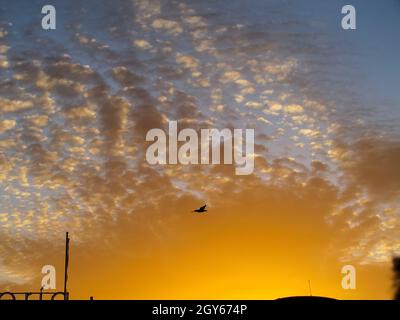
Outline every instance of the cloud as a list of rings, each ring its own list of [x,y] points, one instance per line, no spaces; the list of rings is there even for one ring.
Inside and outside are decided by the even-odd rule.
[[[95,119],[97,115],[97,114],[93,107],[87,106],[76,106],[78,107],[73,107],[68,109],[64,111],[64,113],[67,118],[74,119],[80,119],[84,118]]]
[[[48,116],[44,115],[39,115],[35,116],[29,116],[27,119],[34,125],[40,127],[45,127],[47,124],[49,120]]]
[[[134,40],[133,45],[137,47],[144,50],[147,50],[152,48],[151,44],[147,41],[143,39],[136,39],[138,40]]]
[[[320,136],[320,132],[317,130],[315,130],[307,128],[308,129],[300,129],[299,132],[300,134],[305,136],[308,137],[316,137]]]
[[[159,30],[164,30],[173,35],[177,35],[183,32],[183,29],[178,22],[172,20],[164,19],[156,19],[152,22],[151,26],[156,29]]]
[[[18,274],[17,272],[16,274],[14,270],[11,270],[0,264],[0,283],[3,284],[20,285],[28,283],[32,280],[32,278],[23,274]]]
[[[178,53],[176,55],[176,61],[181,64],[186,68],[193,69],[197,68],[199,64],[198,60],[193,57],[189,55],[185,55]]]
[[[293,105],[288,105],[284,107],[284,111],[288,113],[302,113],[304,110],[305,109],[301,106],[300,105],[292,104]]]
[[[342,179],[344,186],[336,213],[336,215],[346,217],[349,225],[356,233],[353,238],[353,244],[345,250],[347,259],[356,252],[362,264],[381,263],[390,260],[391,256],[400,252],[400,244],[397,240],[399,236],[399,214],[397,200],[400,193],[400,186],[398,182],[399,174],[396,164],[400,159],[399,146],[396,140],[388,139],[383,140],[376,136],[366,136],[350,143],[336,142],[337,154],[336,158],[343,173]]]
[[[15,127],[16,123],[16,121],[14,120],[1,120],[0,123],[0,134],[5,132]]]
[[[33,105],[32,101],[16,100],[5,99],[1,98],[0,101],[2,107],[0,112],[4,113],[8,113],[17,112],[23,110],[29,109],[33,107]]]
[[[249,108],[255,109],[259,109],[263,106],[262,103],[254,101],[249,101],[245,103],[245,106]]]
[[[239,80],[241,76],[240,72],[236,71],[227,71],[223,74],[222,79],[222,81],[225,82],[229,82]]]
[[[400,192],[400,167],[396,164],[400,163],[400,144],[395,141],[385,140],[373,137],[368,137],[356,141],[346,148],[348,151],[342,159],[341,165],[352,184],[359,185],[367,188],[370,193],[378,197],[391,198],[396,197]]]

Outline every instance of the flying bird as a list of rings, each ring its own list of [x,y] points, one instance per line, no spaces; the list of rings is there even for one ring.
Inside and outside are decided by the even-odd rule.
[[[208,211],[204,208],[206,208],[206,205],[203,206],[197,209],[192,211],[193,212],[201,213],[206,212]]]

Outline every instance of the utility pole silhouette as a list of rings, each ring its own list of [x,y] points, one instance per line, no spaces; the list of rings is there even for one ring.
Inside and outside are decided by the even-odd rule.
[[[64,285],[64,300],[69,300],[69,295],[67,291],[68,272],[69,258],[69,234],[70,233],[66,232],[66,243],[65,260]]]

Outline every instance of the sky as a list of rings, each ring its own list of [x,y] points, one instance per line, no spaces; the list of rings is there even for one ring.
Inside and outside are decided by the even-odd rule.
[[[352,0],[357,13],[357,30],[341,29],[341,8],[349,1],[239,0],[165,1],[160,0],[0,1],[0,291],[40,289],[42,265],[53,264],[57,271],[57,289],[62,289],[65,231],[71,238],[69,288],[72,299],[202,299],[273,299],[285,296],[308,295],[310,279],[313,294],[343,299],[389,299],[393,296],[391,258],[400,254],[400,129],[399,55],[400,1],[390,0],[369,2]],[[168,121],[178,121],[178,129],[233,128],[255,130],[254,173],[244,176],[235,175],[234,165],[150,165],[146,160],[146,133],[153,128],[168,129]],[[41,9],[44,4],[55,5],[57,16],[56,30],[43,30]],[[357,289],[343,290],[341,268],[351,264],[357,269]],[[209,211],[201,216],[190,212],[206,203]]]

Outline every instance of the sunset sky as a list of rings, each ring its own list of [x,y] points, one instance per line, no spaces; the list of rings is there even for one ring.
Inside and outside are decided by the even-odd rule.
[[[59,0],[0,0],[0,292],[11,290],[30,291],[40,289],[43,265],[55,265],[57,272],[57,290],[63,289],[65,231],[71,238],[69,288],[71,299],[204,299],[273,299],[285,296],[309,294],[308,279],[314,294],[342,299],[390,299],[393,295],[391,265],[392,256],[400,254],[400,2],[396,0],[375,1],[215,0],[112,0],[63,1]],[[234,128],[255,130],[255,168],[252,175],[236,176],[234,165],[149,165],[146,161],[146,133],[153,128],[168,129],[168,121],[178,121],[178,129]],[[351,3],[357,9],[357,30],[341,29],[341,6]],[[57,11],[57,30],[43,30],[41,9],[44,4],[53,4]],[[341,268],[349,263],[357,269],[357,290],[343,290]],[[193,214],[192,210],[206,203],[209,210],[206,214]]]

